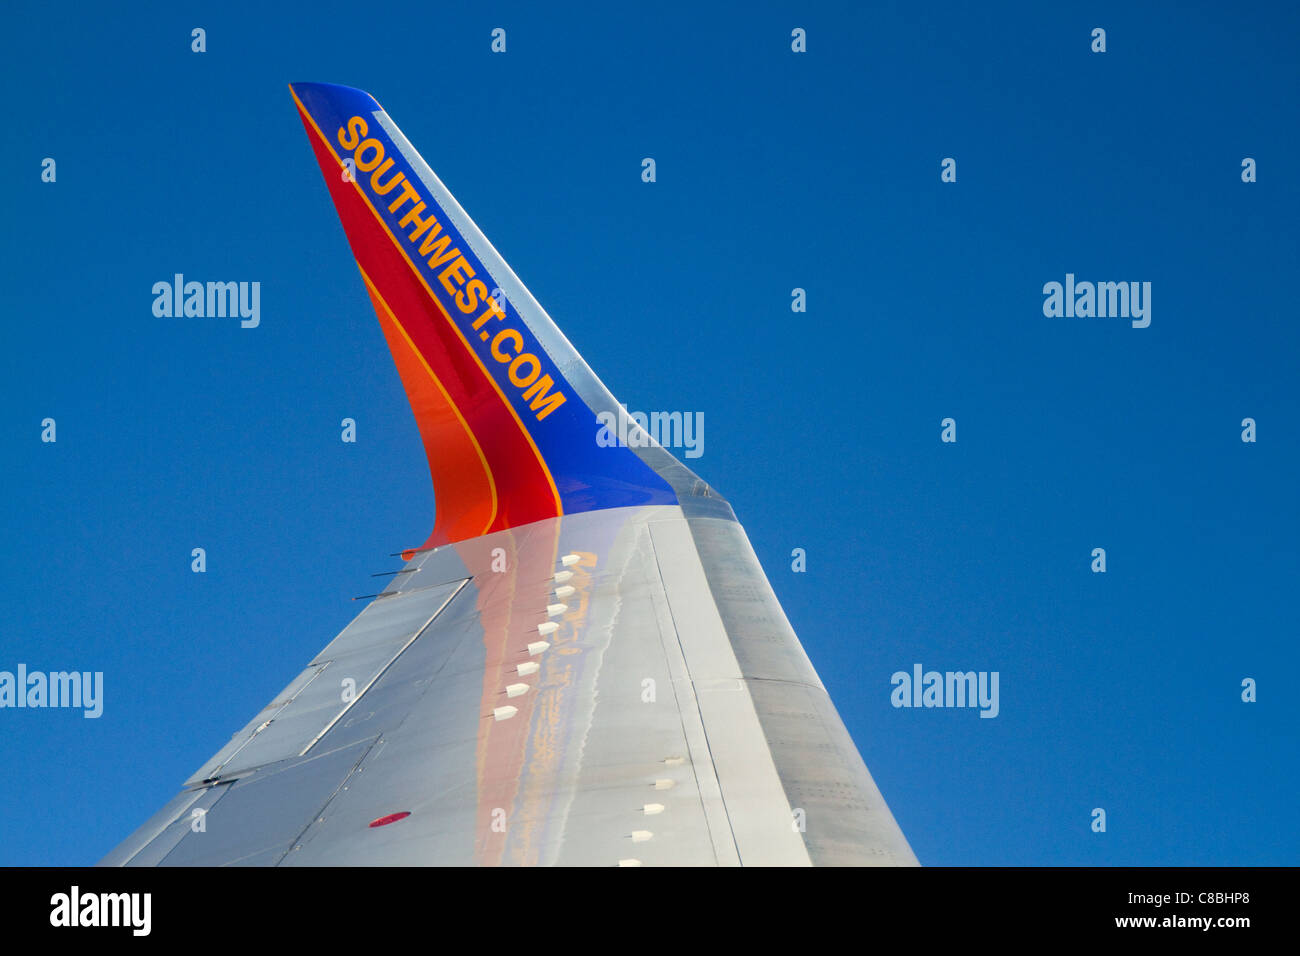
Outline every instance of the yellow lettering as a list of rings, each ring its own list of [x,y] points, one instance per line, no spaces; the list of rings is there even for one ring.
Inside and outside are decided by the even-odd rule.
[[[372,137],[363,141],[357,148],[355,155],[356,164],[358,169],[368,172],[375,169],[383,160],[385,151],[382,143]],[[362,155],[368,149],[374,149],[374,160],[363,160]]]
[[[400,206],[409,199],[418,201],[420,197],[408,179],[402,182],[402,191],[398,196],[388,207],[389,211],[395,213]]]
[[[512,361],[512,356],[499,351],[499,344],[508,339],[512,339],[516,342],[515,356],[521,352],[524,342],[521,334],[515,329],[506,328],[499,332],[491,342],[491,355],[499,362],[504,364]]]
[[[360,140],[368,131],[368,125],[365,119],[358,115],[350,118],[347,122],[347,131],[341,126],[338,131],[338,141],[341,147],[350,152],[355,149]]]
[[[462,313],[471,314],[477,306],[480,297],[485,297],[487,293],[486,285],[480,279],[473,279],[455,296],[455,300]]]
[[[488,297],[485,301],[485,311],[473,322],[473,329],[478,330],[487,322],[490,317],[494,317],[500,320],[506,318],[505,314],[497,304],[495,299]]]
[[[563,404],[567,397],[561,392],[547,394],[554,383],[549,374],[544,374],[522,395],[526,401],[531,399],[530,409],[537,413],[536,418],[540,421],[548,415],[556,408]]]
[[[451,236],[444,234],[439,237],[442,228],[439,222],[422,242],[419,251],[421,255],[427,257],[429,266],[435,268],[460,254],[456,247],[447,252]]]
[[[417,241],[424,232],[433,226],[438,225],[436,218],[432,214],[422,219],[419,214],[426,208],[424,201],[419,201],[399,222],[399,227],[406,228],[408,224],[413,222],[416,226],[416,230],[408,235],[411,242]]]
[[[449,295],[454,295],[456,291],[449,279],[449,275],[459,278],[455,286],[463,285],[466,281],[474,276],[475,272],[463,255],[459,255],[456,259],[439,274],[439,279]],[[462,266],[465,274],[462,275]]]
[[[389,192],[400,182],[405,178],[403,173],[399,171],[385,184],[380,184],[380,177],[395,163],[391,157],[384,160],[383,164],[371,174],[370,182],[373,190],[377,195],[385,195]]]
[[[510,364],[508,371],[508,376],[511,382],[517,387],[523,388],[532,384],[540,372],[541,367],[539,358],[531,354],[525,353],[520,355]],[[519,374],[518,369],[525,364],[531,364],[531,373],[525,376]]]

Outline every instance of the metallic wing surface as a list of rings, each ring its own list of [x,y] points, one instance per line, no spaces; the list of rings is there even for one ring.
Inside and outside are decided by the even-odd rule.
[[[380,594],[258,714],[184,784],[180,793],[100,862],[106,865],[712,865],[911,864],[917,863],[789,623],[728,503],[640,428],[624,411],[372,96],[352,88],[303,82],[290,89],[414,412],[433,478],[437,508],[431,535]],[[596,441],[600,420],[633,436],[626,444]]]

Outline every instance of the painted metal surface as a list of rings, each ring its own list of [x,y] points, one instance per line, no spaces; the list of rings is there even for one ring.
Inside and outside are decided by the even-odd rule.
[[[426,548],[408,552],[405,571],[224,747],[195,772],[179,795],[101,861],[107,865],[322,865],[326,864],[719,865],[907,864],[916,862],[792,629],[727,501],[656,442],[610,447],[597,443],[597,414],[627,415],[373,97],[341,86],[294,84],[294,99],[410,400],[430,464],[438,509]]]
[[[118,864],[517,864],[772,865],[910,863],[915,861],[756,565],[744,560],[714,566],[712,575],[727,598],[719,602],[696,535],[722,535],[710,545],[735,555],[738,526],[695,528],[678,506],[658,506],[586,513],[537,523],[414,556],[387,596],[375,600],[313,664],[346,657],[349,635],[380,647],[404,646],[340,720],[326,707],[306,710],[316,719],[288,720],[265,765],[227,758],[225,776],[205,784],[216,757],[195,775],[192,790],[103,861]],[[493,718],[510,685],[527,684],[507,720]],[[559,587],[572,588],[556,618],[546,611]],[[190,827],[199,800],[207,810],[205,830]],[[438,611],[411,641],[412,623],[433,608]],[[378,829],[369,822],[401,811],[410,815]],[[420,614],[396,614],[404,602],[425,602]]]

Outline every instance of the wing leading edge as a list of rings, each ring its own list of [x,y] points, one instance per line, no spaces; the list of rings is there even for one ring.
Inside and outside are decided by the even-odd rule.
[[[505,864],[668,865],[912,864],[916,861],[777,601],[747,539],[726,501],[659,445],[601,447],[595,442],[597,413],[627,415],[371,96],[345,87],[293,83],[291,90],[407,393],[428,457],[438,507],[430,536],[393,582],[272,701],[187,781],[180,794],[100,862],[106,865]]]

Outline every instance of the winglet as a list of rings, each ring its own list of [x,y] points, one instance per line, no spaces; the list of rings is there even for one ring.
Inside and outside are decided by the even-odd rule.
[[[359,90],[327,84],[293,83],[290,87],[310,142],[347,235],[419,426],[436,492],[436,522],[425,548],[458,541],[564,514],[631,505],[678,503],[678,488],[708,488],[663,449],[599,444],[597,412],[623,411],[372,96]]]

